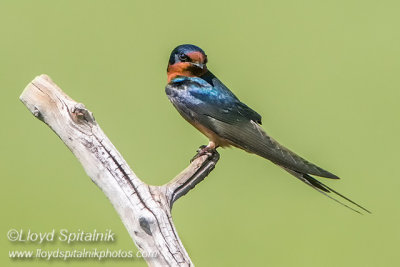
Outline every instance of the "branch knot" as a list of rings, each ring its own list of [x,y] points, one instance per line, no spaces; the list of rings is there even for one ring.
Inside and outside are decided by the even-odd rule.
[[[75,122],[80,123],[84,122],[83,121],[91,123],[94,123],[95,121],[93,114],[88,110],[86,108],[83,103],[77,103],[72,110],[73,117]]]

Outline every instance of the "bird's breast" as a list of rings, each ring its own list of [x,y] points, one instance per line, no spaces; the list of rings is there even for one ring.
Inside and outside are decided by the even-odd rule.
[[[193,120],[194,121],[189,121],[194,127],[206,136],[209,140],[213,142],[218,146],[224,147],[228,147],[232,144],[229,141],[221,137],[216,133],[210,129],[203,125],[197,121]]]

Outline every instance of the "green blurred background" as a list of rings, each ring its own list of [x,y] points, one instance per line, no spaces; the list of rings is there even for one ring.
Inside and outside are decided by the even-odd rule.
[[[342,207],[314,191],[269,162],[236,149],[220,149],[221,160],[210,176],[174,206],[173,217],[180,236],[194,263],[202,266],[400,266],[399,158],[400,18],[398,1],[218,1],[0,1],[0,59],[1,129],[0,133],[1,203],[1,266],[146,266],[142,260],[73,260],[67,261],[22,260],[10,261],[8,250],[94,248],[136,250],[117,214],[102,192],[92,183],[72,154],[51,130],[32,116],[18,98],[25,86],[37,75],[46,73],[69,95],[93,111],[100,125],[139,177],[149,184],[164,184],[185,167],[199,145],[208,141],[179,116],[165,96],[166,67],[170,51],[179,44],[192,43],[202,47],[209,56],[209,68],[243,101],[263,115],[263,127],[279,141],[306,158],[342,177],[341,181],[325,181],[329,185],[372,210],[374,214],[361,216]],[[13,228],[41,232],[56,229],[99,231],[110,229],[118,235],[115,243],[82,243],[68,246],[58,243],[39,244],[8,242],[6,232]]]

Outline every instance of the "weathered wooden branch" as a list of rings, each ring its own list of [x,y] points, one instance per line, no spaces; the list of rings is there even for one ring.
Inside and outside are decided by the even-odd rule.
[[[168,184],[161,186],[151,186],[146,184],[135,175],[121,155],[99,127],[90,111],[86,109],[84,105],[73,100],[68,96],[46,75],[40,75],[28,84],[20,97],[21,100],[36,117],[46,123],[60,138],[73,153],[81,163],[86,172],[92,180],[105,194],[111,202],[121,218],[130,235],[141,252],[150,266],[189,266],[193,265],[178,236],[171,217],[171,210],[173,203],[206,177],[220,158],[217,152],[197,158],[190,165]]]

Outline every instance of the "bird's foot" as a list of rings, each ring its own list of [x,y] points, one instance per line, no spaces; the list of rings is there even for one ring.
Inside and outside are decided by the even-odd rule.
[[[216,149],[205,145],[202,145],[202,147],[201,145],[197,151],[197,153],[190,161],[190,163],[194,161],[196,159],[204,155],[211,156],[215,150]]]

